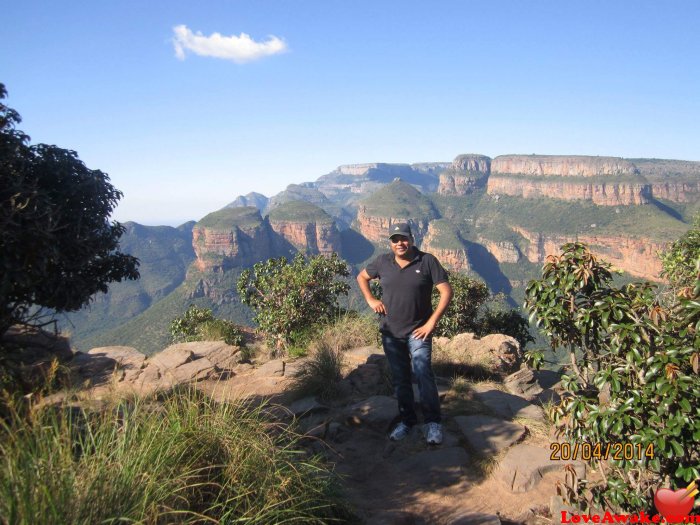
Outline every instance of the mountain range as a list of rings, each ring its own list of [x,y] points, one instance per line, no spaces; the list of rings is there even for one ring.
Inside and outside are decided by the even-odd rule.
[[[184,312],[190,303],[212,308],[217,316],[248,324],[252,315],[235,294],[235,283],[242,269],[270,257],[288,256],[299,251],[309,254],[338,252],[357,272],[375,255],[387,249],[385,235],[391,223],[410,221],[419,247],[436,255],[450,270],[470,273],[485,280],[493,292],[503,292],[513,305],[522,304],[526,282],[536,277],[547,254],[556,253],[563,243],[577,240],[588,243],[593,251],[625,273],[622,279],[659,280],[659,252],[688,229],[693,216],[700,210],[700,162],[658,159],[626,159],[615,157],[524,155],[505,155],[494,158],[476,154],[463,154],[448,162],[409,164],[370,163],[341,166],[313,182],[289,185],[286,190],[269,198],[256,192],[237,197],[222,209],[175,228],[164,226],[150,227],[128,222],[121,243],[122,250],[141,259],[141,280],[114,284],[83,310],[62,316],[61,327],[71,335],[74,346],[82,350],[105,345],[130,345],[149,355],[167,345],[170,320]],[[349,298],[350,307],[365,308],[355,290]]]

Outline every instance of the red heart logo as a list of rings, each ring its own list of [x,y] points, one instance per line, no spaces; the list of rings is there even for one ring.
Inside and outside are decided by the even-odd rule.
[[[661,488],[656,491],[654,498],[654,502],[657,509],[666,519],[669,523],[682,523],[683,517],[687,517],[694,504],[694,498],[683,495],[689,492],[685,488],[674,491],[666,488]]]

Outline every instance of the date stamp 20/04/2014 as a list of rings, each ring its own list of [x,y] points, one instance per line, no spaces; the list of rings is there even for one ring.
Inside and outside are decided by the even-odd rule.
[[[550,444],[550,460],[570,461],[577,460],[582,460],[586,461],[595,460],[630,460],[654,459],[654,444],[652,443],[646,446],[639,444],[615,442],[605,443],[561,443],[555,442]]]

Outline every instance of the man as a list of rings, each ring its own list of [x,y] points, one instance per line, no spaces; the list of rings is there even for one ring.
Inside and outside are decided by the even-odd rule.
[[[436,258],[415,248],[409,224],[400,223],[390,226],[389,233],[391,253],[378,256],[358,275],[357,280],[365,299],[372,310],[383,315],[380,328],[383,347],[391,369],[392,381],[398,401],[401,422],[392,430],[389,438],[396,441],[406,437],[417,422],[411,376],[411,363],[418,383],[421,405],[424,418],[424,433],[428,444],[439,444],[443,441],[439,398],[431,363],[432,333],[448,306],[452,297],[452,289],[448,281],[447,273]],[[383,293],[381,301],[371,294],[369,282],[376,278],[380,279]],[[432,310],[431,298],[433,286],[437,288],[440,298],[437,308]]]

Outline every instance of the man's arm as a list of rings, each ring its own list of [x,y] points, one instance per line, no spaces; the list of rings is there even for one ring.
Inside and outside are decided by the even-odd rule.
[[[377,299],[372,295],[369,283],[372,278],[368,274],[366,269],[364,269],[357,275],[357,280],[360,290],[369,306],[375,313],[386,314],[386,308],[382,301]]]
[[[443,315],[448,307],[452,298],[453,294],[452,288],[449,282],[442,282],[442,283],[435,285],[440,295],[439,303],[431,316],[425,324],[416,328],[412,333],[413,337],[425,340],[431,335],[440,319]]]

